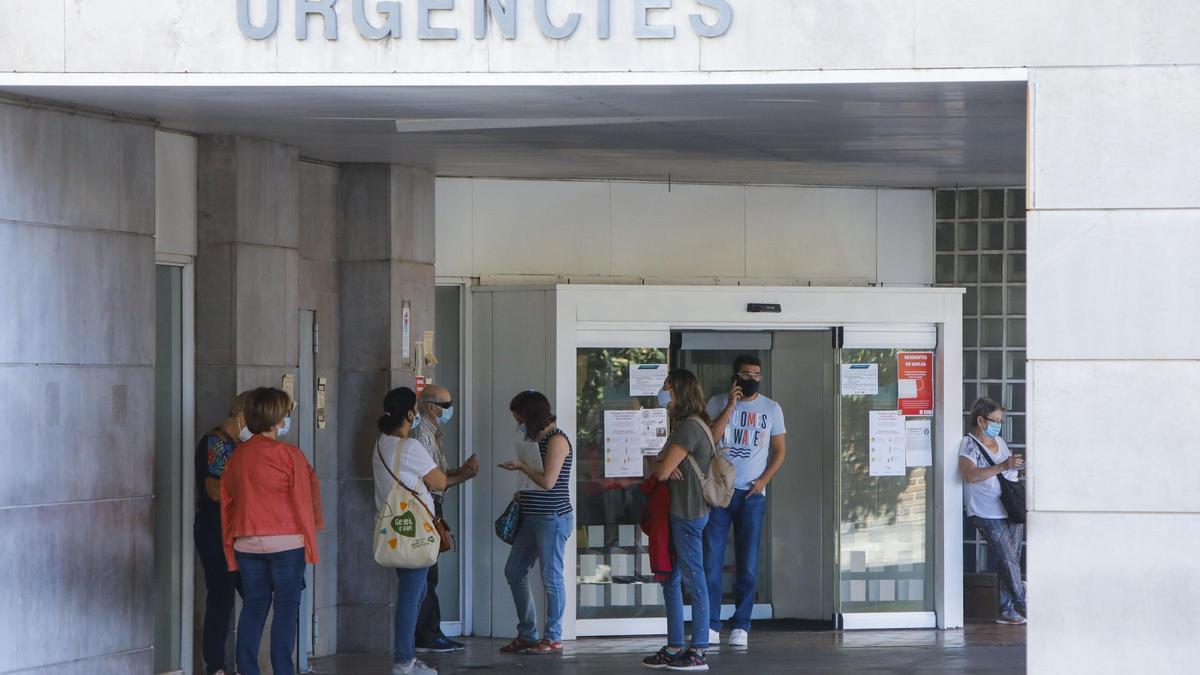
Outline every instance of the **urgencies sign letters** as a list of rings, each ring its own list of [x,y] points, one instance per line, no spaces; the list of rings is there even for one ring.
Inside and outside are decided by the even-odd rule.
[[[237,0],[239,28],[245,37],[256,40],[266,40],[277,33],[281,3],[292,4],[295,17],[295,38],[307,41],[309,17],[319,16],[323,20],[325,40],[339,40],[340,30],[336,8],[339,1],[351,3],[354,27],[366,40],[401,39],[406,12],[416,21],[416,37],[422,40],[458,40],[460,32],[455,28],[435,25],[439,13],[456,11],[458,5],[472,5],[474,13],[474,37],[481,40],[487,37],[489,15],[494,20],[503,37],[512,40],[517,39],[517,13],[532,8],[542,36],[558,40],[568,39],[578,31],[582,18],[580,12],[571,12],[557,24],[550,16],[551,6],[556,0],[380,0],[372,5],[368,0]],[[690,28],[700,37],[715,38],[725,35],[732,25],[734,13],[730,0],[678,0],[693,3],[697,11],[689,15]],[[640,39],[675,39],[677,26],[653,22],[656,11],[672,9],[675,0],[634,0],[632,23],[634,37]],[[597,38],[610,39],[613,22],[611,0],[595,0]],[[259,25],[254,24],[251,15],[252,8],[261,17],[264,4],[265,16]]]

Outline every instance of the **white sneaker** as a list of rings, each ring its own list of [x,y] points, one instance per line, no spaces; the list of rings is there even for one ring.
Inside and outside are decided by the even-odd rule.
[[[741,629],[733,629],[731,632],[729,642],[730,646],[737,647],[742,647],[744,648],[748,646],[748,631]]]
[[[437,671],[426,664],[419,659],[415,658],[407,664],[396,663],[391,672],[392,675],[437,675]]]
[[[709,648],[715,649],[719,647],[720,643],[720,633],[717,631],[710,628],[709,631]],[[690,633],[684,636],[687,642],[692,642],[692,637]]]

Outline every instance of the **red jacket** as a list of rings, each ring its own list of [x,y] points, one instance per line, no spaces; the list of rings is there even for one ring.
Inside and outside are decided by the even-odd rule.
[[[668,482],[660,482],[653,474],[641,484],[641,490],[648,498],[641,515],[641,529],[647,535],[651,569],[655,576],[655,581],[664,582],[670,577],[673,569],[669,513],[670,505],[670,491]]]
[[[238,537],[300,534],[305,539],[305,561],[315,565],[319,560],[315,531],[324,527],[317,475],[300,450],[292,445],[261,435],[255,435],[237,448],[226,465],[221,481],[221,513],[223,542],[229,570],[237,570],[233,544]]]

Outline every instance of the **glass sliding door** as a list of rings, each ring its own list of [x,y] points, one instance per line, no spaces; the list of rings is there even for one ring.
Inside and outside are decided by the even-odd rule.
[[[903,433],[910,427],[925,429],[922,420],[928,421],[929,435],[935,428],[932,415],[900,415],[899,355],[908,349],[843,349],[840,353],[841,367],[858,366],[863,373],[877,372],[877,391],[869,394],[867,386],[839,392],[838,524],[838,613],[933,612],[933,551],[934,499],[930,488],[933,478],[933,466],[923,466],[918,454],[904,460],[905,448],[901,447],[899,464],[887,464],[885,435],[895,438],[882,426],[887,420],[876,416],[878,427],[872,427],[872,411],[895,412],[890,421]],[[928,443],[938,447],[931,435]]]
[[[630,366],[668,363],[666,349],[605,347],[577,349],[576,530],[576,601],[580,635],[595,634],[586,627],[589,620],[659,619],[665,631],[665,608],[660,585],[655,582],[650,567],[647,542],[639,527],[639,518],[645,499],[639,488],[647,467],[641,457],[631,458],[635,465],[619,470],[612,465],[613,456],[606,456],[606,412],[658,409],[657,396],[631,396]],[[600,631],[612,634],[635,634],[647,631],[625,622],[623,630]],[[665,437],[658,441],[660,449]]]
[[[456,413],[450,422],[442,427],[444,453],[448,464],[452,469],[458,466],[472,453],[464,452],[463,443],[462,423],[466,419],[462,383],[462,329],[461,322],[463,289],[459,286],[438,286],[435,291],[436,308],[435,353],[438,359],[435,382],[448,388],[455,400]],[[470,483],[449,490],[443,505],[445,519],[455,533],[459,533],[459,545],[439,558],[437,591],[443,624],[455,624],[442,629],[454,635],[462,634],[462,584],[464,545],[469,536],[464,517],[463,499]]]

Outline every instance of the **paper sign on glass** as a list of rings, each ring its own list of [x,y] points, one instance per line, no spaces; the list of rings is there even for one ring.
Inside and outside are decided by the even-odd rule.
[[[869,476],[903,476],[906,472],[906,438],[905,417],[898,411],[869,411]]]
[[[668,364],[636,364],[630,363],[630,396],[634,397],[649,396],[656,396],[662,388],[668,372]]]
[[[932,415],[934,406],[933,385],[934,352],[902,352],[897,355],[898,399],[898,408],[903,414],[911,416],[925,416]]]
[[[879,373],[878,364],[841,364],[841,395],[846,396],[877,396],[879,389]]]
[[[907,467],[932,466],[932,452],[931,419],[911,419],[905,421],[906,440],[905,447],[906,463]]]
[[[643,449],[642,410],[604,411],[604,474],[605,478],[624,477],[643,477]]]

